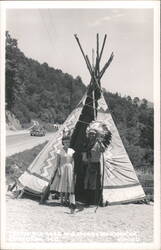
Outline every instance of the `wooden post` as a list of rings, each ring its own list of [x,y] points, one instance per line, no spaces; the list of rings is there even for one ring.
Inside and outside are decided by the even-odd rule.
[[[99,62],[100,62],[102,55],[105,44],[105,42],[107,37],[106,33],[104,38],[102,47],[99,58]]]
[[[99,57],[100,59],[99,52],[99,34],[97,34],[97,60],[96,58],[97,62],[96,65],[97,63],[96,68],[96,75],[99,86],[100,86],[100,62]]]
[[[85,56],[88,68],[92,78],[93,75],[93,72],[91,64],[89,60],[88,55]]]
[[[94,72],[94,49],[92,49],[92,66]]]
[[[97,59],[98,63],[97,68],[97,73],[99,73],[99,34],[97,34]]]
[[[79,40],[77,36],[77,34],[74,34],[75,37],[81,51],[85,61],[90,74],[92,77],[91,73],[92,74],[91,70],[88,63],[87,59],[83,50]]]
[[[111,62],[112,61],[114,56],[113,52],[112,52],[110,57],[108,61],[104,66],[100,73],[100,79],[101,79],[104,73],[109,66]]]

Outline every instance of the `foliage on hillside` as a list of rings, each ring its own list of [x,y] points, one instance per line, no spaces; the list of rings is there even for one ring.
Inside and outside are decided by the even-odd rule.
[[[123,142],[130,158],[135,168],[141,168],[145,170],[153,171],[153,132],[154,134],[153,127],[153,112],[154,112],[153,108],[148,106],[148,103],[146,99],[143,99],[141,105],[139,99],[140,98],[136,97],[132,100],[130,96],[125,97],[121,97],[118,93],[114,94],[105,92],[105,98],[111,112],[114,121],[118,129]]]
[[[32,59],[28,59],[18,48],[16,39],[12,39],[8,31],[6,34],[6,99],[7,109],[14,113],[21,123],[28,123],[32,119],[36,119],[48,123],[62,123],[71,111],[77,104],[81,98],[86,88],[79,76],[75,79],[70,75],[66,73],[65,74],[59,69],[50,68],[46,63],[41,64]],[[118,93],[114,94],[105,91],[105,98],[118,129],[126,149],[135,168],[140,168],[151,171],[153,170],[153,106],[149,106],[146,99],[140,100],[137,96],[133,99],[129,96],[125,97],[121,97]]]
[[[15,114],[22,124],[30,122],[31,119],[35,119],[47,122],[56,123],[62,123],[74,107],[75,107],[85,91],[85,86],[79,76],[74,79],[70,74],[64,73],[59,69],[50,68],[47,63],[40,64],[40,63],[32,59],[27,58],[20,50],[18,47],[16,39],[12,39],[9,33],[10,32],[6,32],[6,104],[6,108],[14,114]]]

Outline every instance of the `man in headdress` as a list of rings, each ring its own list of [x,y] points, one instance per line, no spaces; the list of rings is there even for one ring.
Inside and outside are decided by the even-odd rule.
[[[111,137],[111,132],[109,131],[104,123],[96,121],[94,121],[88,125],[86,132],[86,142],[83,147],[83,149],[81,153],[82,157],[81,158],[81,162],[78,172],[77,170],[76,191],[76,199],[80,200],[89,204],[101,204],[102,200],[102,185],[103,185],[102,181],[101,164],[100,164],[103,152],[105,151],[107,147],[110,143]]]

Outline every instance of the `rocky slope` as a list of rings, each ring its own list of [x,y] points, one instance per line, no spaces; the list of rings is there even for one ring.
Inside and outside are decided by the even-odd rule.
[[[22,129],[22,127],[18,119],[16,119],[15,115],[11,113],[11,112],[7,110],[6,113],[6,130],[11,130],[15,131],[21,129]]]

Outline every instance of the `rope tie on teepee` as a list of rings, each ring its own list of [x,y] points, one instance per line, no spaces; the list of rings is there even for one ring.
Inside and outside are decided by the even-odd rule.
[[[77,120],[81,123],[90,125],[89,124],[89,122],[85,122],[80,120]]]

